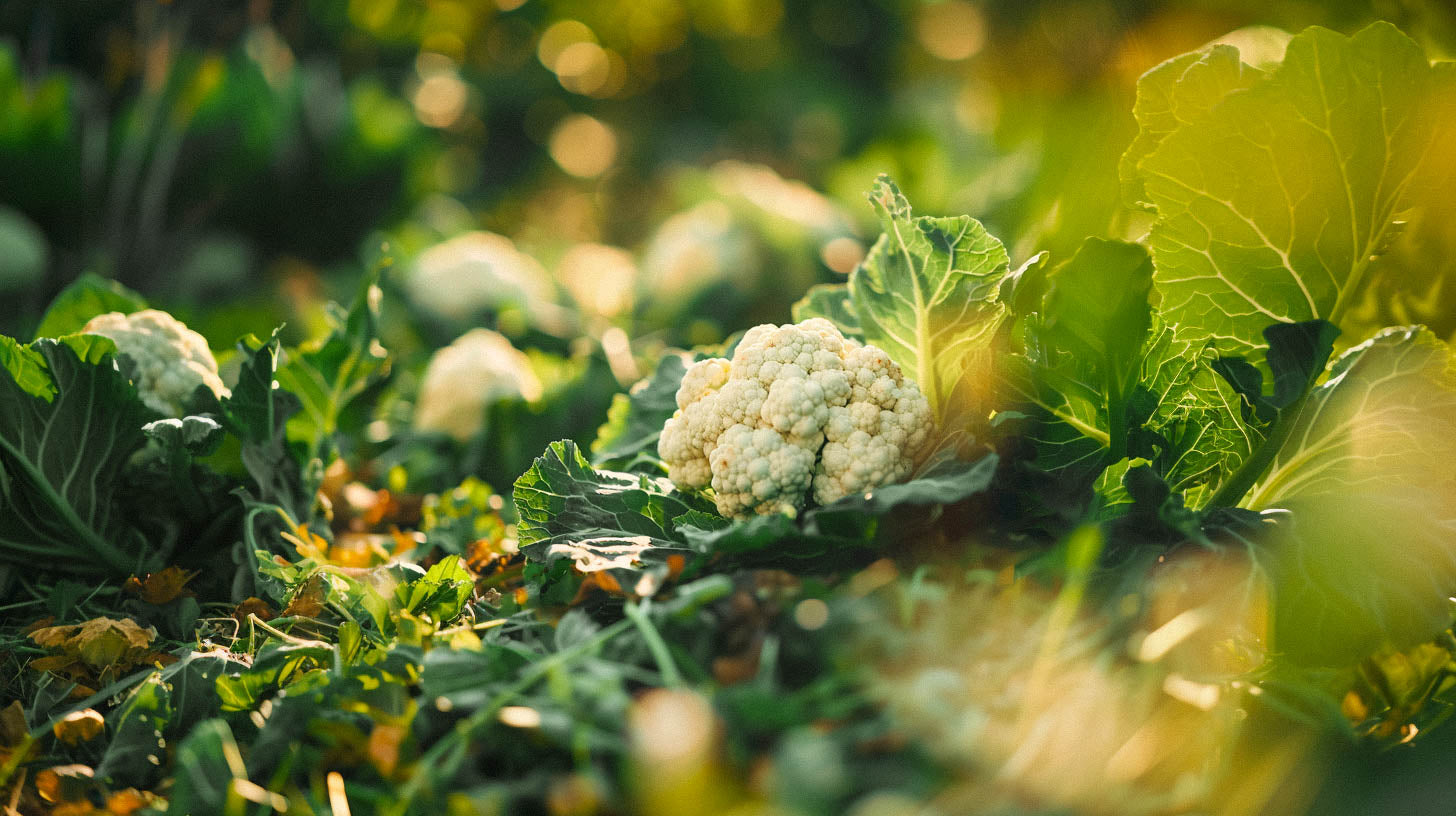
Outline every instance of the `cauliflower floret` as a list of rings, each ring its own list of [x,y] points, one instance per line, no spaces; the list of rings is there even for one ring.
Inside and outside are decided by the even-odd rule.
[[[711,358],[696,362],[686,370],[676,395],[678,408],[684,408],[711,392],[721,387],[727,382],[730,371],[730,361],[724,358]]]
[[[219,376],[218,367],[204,337],[164,311],[148,309],[127,315],[115,311],[92,318],[83,328],[81,332],[106,336],[114,342],[119,352],[131,359],[135,365],[136,384],[140,398],[149,408],[171,417],[181,417],[198,385],[206,385],[218,398],[230,394]]]
[[[713,486],[718,510],[730,518],[774,512],[785,506],[801,506],[812,485],[815,500],[825,504],[849,494],[907,478],[932,429],[929,402],[883,350],[845,339],[829,321],[816,318],[797,324],[755,326],[744,335],[730,361],[717,358],[697,362],[687,370],[676,396],[678,410],[665,425],[657,447],[674,482],[686,490]]]
[[[805,376],[775,380],[770,387],[761,409],[761,419],[780,433],[801,438],[811,437],[820,432],[829,418],[829,408],[824,390],[817,382]]]
[[[415,406],[414,425],[418,430],[443,432],[464,443],[483,430],[487,407],[503,399],[519,398],[531,402],[541,399],[543,387],[532,367],[529,358],[501,334],[487,329],[473,329],[434,353],[426,367]]]
[[[765,514],[776,512],[781,503],[796,504],[811,484],[815,455],[815,450],[795,444],[773,429],[736,424],[724,432],[709,458],[717,508],[726,516],[741,517],[752,513]]]

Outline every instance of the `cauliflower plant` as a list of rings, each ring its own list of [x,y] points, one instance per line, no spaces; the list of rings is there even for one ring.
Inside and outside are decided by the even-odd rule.
[[[930,435],[932,420],[928,400],[882,349],[847,339],[827,319],[815,318],[796,324],[756,326],[745,334],[731,359],[715,358],[696,362],[686,371],[676,396],[678,409],[664,427],[657,447],[675,484],[684,489],[713,488],[718,511],[729,518],[777,512],[783,505],[800,506],[812,487],[814,500],[823,505],[853,493],[902,480],[911,473],[916,456]]]
[[[140,398],[150,408],[171,417],[183,416],[188,401],[199,385],[205,385],[220,398],[230,393],[220,378],[217,364],[204,337],[164,311],[149,309],[127,315],[117,312],[102,314],[90,320],[82,329],[83,333],[102,335],[112,340],[120,353],[127,355],[135,364],[136,383]]]
[[[507,338],[494,331],[478,328],[467,332],[447,346],[436,351],[427,365],[420,388],[414,415],[416,429],[443,432],[463,442],[482,431],[489,405],[504,399],[519,398],[532,402],[541,398],[543,387],[526,354],[515,348]]]

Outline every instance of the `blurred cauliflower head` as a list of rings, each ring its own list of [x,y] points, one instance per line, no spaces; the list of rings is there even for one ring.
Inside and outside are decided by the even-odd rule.
[[[508,307],[519,307],[529,312],[552,296],[546,273],[534,259],[518,250],[512,241],[504,236],[486,232],[470,232],[455,237],[424,250],[416,259],[404,282],[410,297],[419,306],[432,314],[454,321],[467,321],[482,311],[499,311]]]
[[[845,338],[832,323],[816,317],[799,324],[761,325],[746,332],[731,359],[715,358],[696,362],[686,371],[676,396],[678,409],[664,427],[657,447],[673,481],[684,489],[713,488],[718,511],[731,518],[776,512],[784,506],[800,507],[811,489],[815,501],[823,505],[853,493],[906,479],[931,432],[929,401],[881,349]]]
[[[117,312],[98,315],[82,328],[83,333],[102,335],[112,340],[120,353],[126,355],[135,365],[134,375],[140,398],[150,408],[168,416],[179,417],[184,414],[188,401],[199,385],[206,385],[218,398],[230,394],[219,377],[218,366],[204,337],[164,311],[148,309],[127,315]]]
[[[488,406],[506,399],[539,400],[544,389],[527,356],[502,335],[488,329],[473,329],[434,353],[425,370],[414,413],[414,425],[418,430],[443,432],[464,443],[482,430]]]

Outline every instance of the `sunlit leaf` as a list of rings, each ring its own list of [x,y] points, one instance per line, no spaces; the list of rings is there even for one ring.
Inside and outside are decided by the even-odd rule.
[[[1419,47],[1390,24],[1378,23],[1349,38],[1321,28],[1311,28],[1291,39],[1284,62],[1246,89],[1231,92],[1167,134],[1137,166],[1146,194],[1158,213],[1149,241],[1157,266],[1156,284],[1164,317],[1189,336],[1213,338],[1220,353],[1258,358],[1268,323],[1326,319],[1338,326],[1400,217],[1428,179],[1422,171],[1427,159],[1452,141],[1444,124],[1442,87],[1456,79],[1451,71],[1433,68]],[[1208,58],[1227,65],[1228,53],[1217,48]]]
[[[1241,61],[1239,49],[1227,45],[1216,45],[1204,50],[1182,54],[1156,66],[1139,78],[1133,113],[1139,125],[1139,134],[1121,158],[1119,171],[1126,203],[1130,206],[1147,205],[1139,163],[1154,151],[1166,136],[1184,124],[1199,119],[1230,92],[1251,86],[1263,73]]]
[[[36,330],[36,338],[55,338],[78,332],[93,318],[104,313],[117,312],[128,314],[147,308],[147,303],[141,296],[115,281],[103,278],[87,272],[75,280],[52,301]]]
[[[802,298],[792,306],[792,317],[795,322],[801,322],[810,318],[818,317],[829,320],[847,337],[863,337],[863,331],[847,284],[820,284],[810,288]]]
[[[885,231],[850,277],[849,292],[866,341],[885,350],[928,397],[938,417],[944,416],[956,384],[987,348],[1006,311],[996,298],[1009,264],[1006,249],[970,216],[941,218],[913,215],[908,201],[891,181],[882,175],[869,197]]]
[[[1456,364],[1449,347],[1422,328],[1391,329],[1346,353],[1334,364],[1325,383],[1313,390],[1267,474],[1246,501],[1253,509],[1290,511],[1291,517],[1273,547],[1276,649],[1300,660],[1325,663],[1353,661],[1386,643],[1403,648],[1430,637],[1450,624],[1449,598],[1456,590],[1456,481],[1450,466],[1456,459]]]

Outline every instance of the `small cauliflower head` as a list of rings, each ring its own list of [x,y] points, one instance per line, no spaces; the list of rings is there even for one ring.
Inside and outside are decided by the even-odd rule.
[[[695,362],[685,373],[676,396],[678,410],[665,424],[657,447],[675,484],[684,489],[713,488],[717,508],[724,516],[740,518],[801,506],[811,491],[815,501],[824,505],[850,494],[906,479],[930,435],[932,423],[928,400],[882,349],[845,338],[829,320],[814,318],[798,324],[760,325],[746,332],[731,359],[715,358]]]
[[[426,366],[414,411],[414,425],[418,430],[443,432],[462,442],[467,441],[483,429],[488,406],[501,400],[517,398],[532,402],[541,399],[543,387],[527,356],[502,335],[494,331],[478,328],[467,332],[448,345],[436,351]]]
[[[220,378],[217,364],[204,337],[164,311],[149,309],[129,314],[110,312],[91,319],[82,329],[82,333],[102,335],[112,340],[120,353],[131,359],[135,366],[136,385],[141,399],[149,408],[171,417],[182,417],[189,400],[199,385],[205,385],[219,398],[230,394]]]

